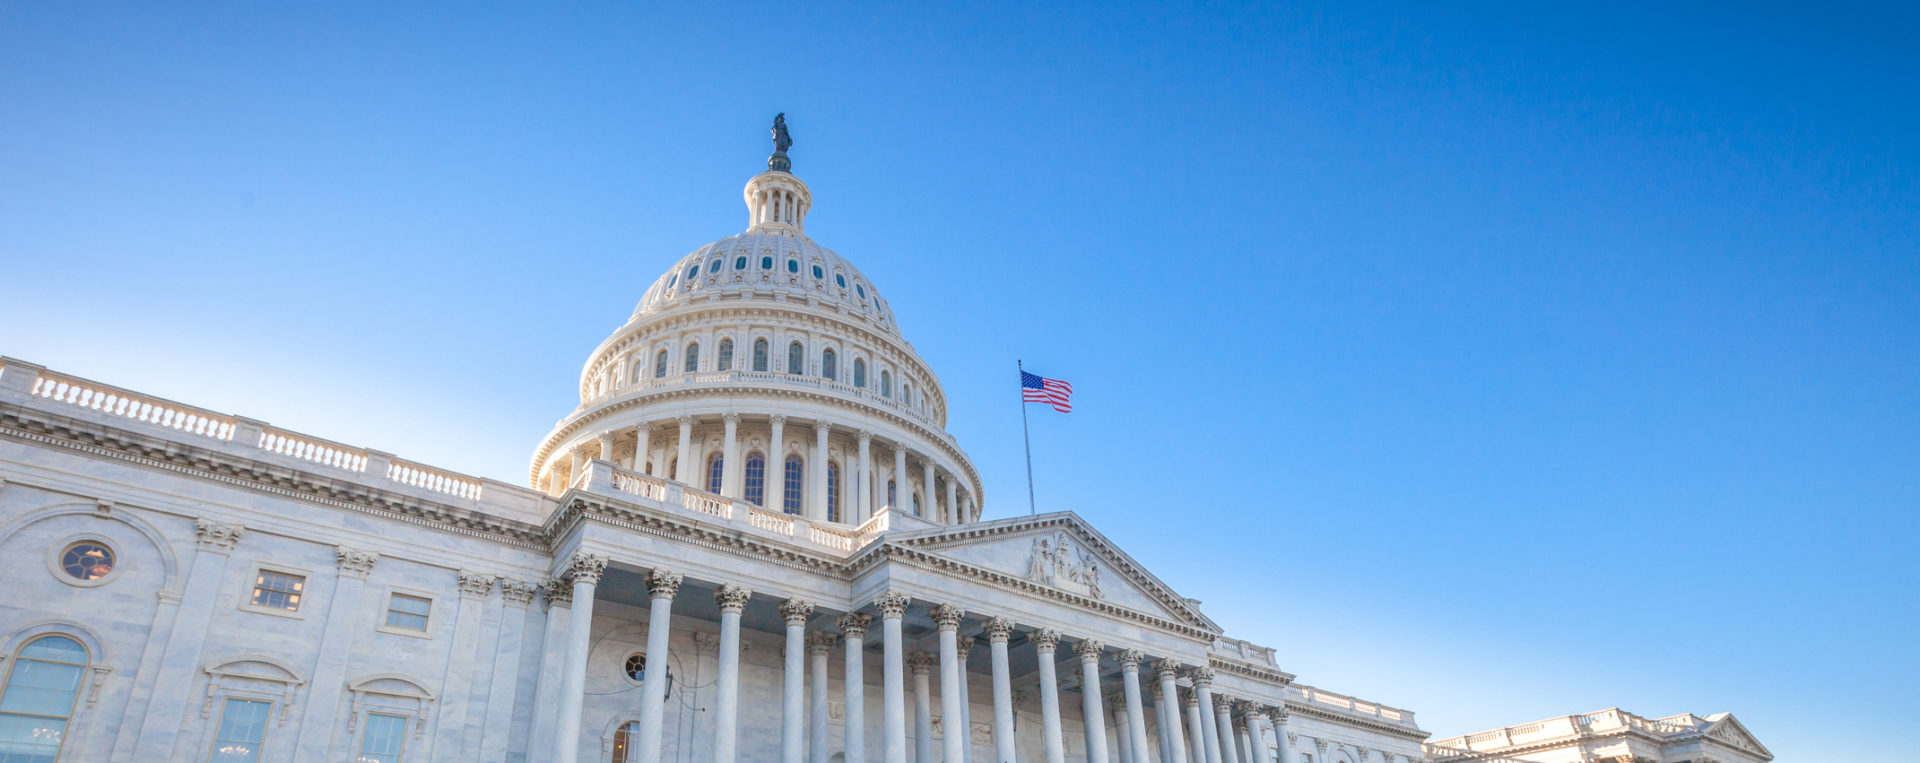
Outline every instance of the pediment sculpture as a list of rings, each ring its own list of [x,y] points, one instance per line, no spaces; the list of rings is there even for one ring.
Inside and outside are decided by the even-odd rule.
[[[1032,582],[1099,599],[1103,597],[1100,587],[1100,569],[1095,557],[1079,549],[1068,534],[1063,531],[1050,536],[1036,537],[1033,542],[1027,579]]]

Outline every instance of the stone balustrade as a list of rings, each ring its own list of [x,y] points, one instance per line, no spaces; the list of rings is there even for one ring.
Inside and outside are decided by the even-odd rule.
[[[1307,685],[1293,684],[1286,687],[1285,692],[1288,700],[1335,709],[1357,715],[1364,716],[1411,727],[1416,727],[1413,712],[1330,692]]]
[[[620,398],[650,394],[661,391],[697,389],[705,387],[747,387],[773,389],[803,388],[832,393],[837,396],[895,413],[925,426],[949,446],[958,447],[957,441],[944,431],[944,425],[938,411],[922,410],[918,405],[906,405],[897,400],[879,395],[875,390],[820,377],[773,372],[725,371],[679,374],[658,378],[648,377],[629,384],[613,386],[587,400],[582,406],[583,410],[593,409]]]
[[[1703,725],[1703,719],[1687,714],[1659,719],[1648,719],[1614,708],[1592,713],[1563,716],[1530,723],[1434,741],[1427,744],[1428,754],[1438,760],[1481,752],[1575,737],[1631,729],[1658,736],[1664,736],[1692,731]]]

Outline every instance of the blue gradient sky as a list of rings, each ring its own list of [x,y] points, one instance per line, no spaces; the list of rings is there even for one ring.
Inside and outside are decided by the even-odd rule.
[[[808,231],[867,271],[948,390],[951,426],[985,475],[989,517],[1026,512],[1013,361],[1076,383],[1076,413],[1032,412],[1040,507],[1076,510],[1239,636],[1275,646],[1301,681],[1414,710],[1436,737],[1616,705],[1646,715],[1733,710],[1785,761],[1909,758],[1920,668],[1916,508],[1920,508],[1920,239],[1915,221],[1920,88],[1910,8],[1399,6],[1346,3],[1284,9],[1209,6],[1084,8],[984,3],[907,9],[780,5],[591,6],[535,11],[504,4],[172,7],[13,3],[0,8],[0,354],[500,480],[522,482],[533,445],[572,405],[581,362],[675,257],[745,226],[739,187],[763,165],[772,113],[789,112],[796,170],[816,194]]]

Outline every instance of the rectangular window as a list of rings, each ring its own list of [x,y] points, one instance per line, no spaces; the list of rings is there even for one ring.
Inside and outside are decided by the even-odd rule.
[[[431,604],[431,599],[399,593],[393,593],[390,597],[390,602],[386,618],[386,625],[390,627],[425,632],[427,628]]]
[[[261,751],[271,709],[271,702],[229,698],[224,703],[216,736],[208,759],[210,763],[257,763],[261,758]]]
[[[297,611],[304,591],[305,577],[298,575],[276,572],[262,569],[258,571],[251,600],[252,605],[260,607]]]
[[[402,716],[373,713],[369,713],[366,719],[365,729],[361,742],[359,756],[355,759],[356,763],[401,763],[408,719]]]

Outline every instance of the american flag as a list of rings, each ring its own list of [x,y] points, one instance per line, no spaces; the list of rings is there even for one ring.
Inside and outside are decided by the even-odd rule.
[[[1072,392],[1072,385],[1065,381],[1047,378],[1021,371],[1021,383],[1024,401],[1047,403],[1059,412],[1070,413],[1072,409],[1069,399]]]

